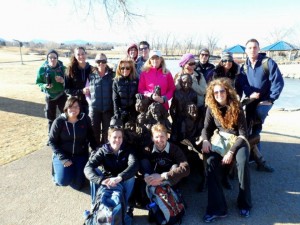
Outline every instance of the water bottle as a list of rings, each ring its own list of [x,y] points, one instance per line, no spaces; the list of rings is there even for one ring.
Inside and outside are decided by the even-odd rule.
[[[85,210],[83,214],[84,219],[87,219],[90,214],[90,211],[89,210]]]

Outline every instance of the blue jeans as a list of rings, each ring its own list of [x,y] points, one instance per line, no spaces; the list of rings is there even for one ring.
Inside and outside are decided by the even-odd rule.
[[[129,179],[124,181],[121,181],[121,185],[123,186],[125,200],[126,208],[128,204],[128,200],[131,195],[131,194],[133,190],[135,179],[135,177],[133,177]],[[91,182],[90,183],[91,193],[92,205],[94,205],[98,188],[101,186],[95,183]],[[101,170],[97,168],[98,169],[95,169],[96,172],[100,177],[102,174]]]
[[[257,117],[260,121],[260,123],[256,124],[252,127],[252,134],[254,135],[258,135],[260,134],[262,130],[262,126],[265,120],[268,115],[268,113],[271,109],[273,105],[258,105],[256,109],[256,115]],[[257,146],[259,150],[261,150],[260,143],[258,143]]]
[[[60,186],[66,186],[70,185],[73,189],[79,190],[83,187],[85,180],[85,176],[83,171],[86,164],[88,160],[88,155],[84,156],[72,156],[71,160],[73,164],[66,168],[54,153],[53,159],[54,175],[55,182]]]

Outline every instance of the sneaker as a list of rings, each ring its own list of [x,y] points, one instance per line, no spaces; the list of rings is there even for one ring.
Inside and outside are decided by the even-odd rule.
[[[240,212],[240,216],[246,218],[248,218],[250,215],[250,210],[246,209],[241,209]]]
[[[261,163],[263,164],[258,164],[256,169],[258,170],[256,171],[261,171],[273,173],[274,172],[274,168],[273,168],[265,162]]]
[[[203,218],[204,222],[208,223],[212,222],[218,218],[223,218],[227,217],[227,214],[219,215],[212,215],[206,214]]]

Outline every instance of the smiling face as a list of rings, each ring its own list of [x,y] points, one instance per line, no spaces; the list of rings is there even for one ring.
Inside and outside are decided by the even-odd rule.
[[[86,51],[85,53],[84,49],[80,48],[76,48],[74,51],[74,55],[77,60],[79,64],[85,64],[86,62]]]
[[[161,58],[160,57],[155,55],[156,56],[152,56],[150,59],[150,62],[152,67],[157,69],[158,68],[160,67],[161,63]]]
[[[138,53],[137,49],[133,47],[134,48],[130,48],[128,51],[129,57],[134,60],[137,56],[138,54]]]
[[[80,111],[80,107],[78,101],[75,101],[74,103],[67,108],[67,114],[68,118],[72,119],[77,118],[78,114],[79,116]]]
[[[152,139],[154,143],[154,144],[158,150],[163,150],[166,146],[168,138],[166,133],[161,131],[155,131],[153,132],[152,133]]]
[[[48,63],[50,67],[56,67],[57,63],[58,63],[58,59],[56,54],[52,53],[51,52],[48,56]]]
[[[129,63],[127,62],[123,62],[125,63],[121,63],[120,66],[120,71],[122,76],[124,77],[128,77],[130,74],[132,69]]]
[[[110,134],[109,132],[108,140],[110,144],[112,149],[115,151],[119,150],[121,145],[123,141],[123,135],[122,131],[118,130],[111,132]]]
[[[245,51],[247,55],[250,59],[255,60],[258,58],[258,54],[260,50],[258,43],[254,42],[248,42],[246,46],[246,47]]]
[[[227,101],[227,93],[224,87],[223,87],[219,85],[215,85],[214,88],[214,94],[213,92],[215,100],[221,105],[223,106],[226,105]]]
[[[184,66],[184,73],[193,74],[196,66],[196,63],[194,58],[190,59]]]

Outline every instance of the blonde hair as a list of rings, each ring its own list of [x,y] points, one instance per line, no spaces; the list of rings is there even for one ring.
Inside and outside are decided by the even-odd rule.
[[[116,74],[115,79],[119,80],[122,76],[121,71],[121,65],[124,63],[128,63],[130,65],[131,69],[129,76],[130,80],[132,80],[136,78],[137,77],[136,72],[135,64],[133,60],[128,57],[127,57],[123,59],[118,63],[118,65],[116,70]]]
[[[157,123],[159,124],[156,124],[151,127],[151,132],[153,136],[154,132],[161,132],[166,134],[167,136],[167,129],[163,124]]]
[[[169,71],[166,67],[166,65],[165,61],[163,57],[160,57],[161,61],[159,68],[163,69],[162,70],[162,73],[165,74],[169,73]],[[146,71],[147,72],[151,69],[149,68],[153,68],[152,67],[150,59],[152,58],[147,59],[147,60],[142,68],[142,71]]]
[[[212,113],[213,116],[220,122],[221,126],[225,129],[233,129],[234,126],[237,125],[239,113],[240,113],[240,103],[238,99],[237,94],[233,87],[232,88],[231,81],[227,78],[222,78],[211,81],[207,89],[206,94],[205,102],[207,106],[211,109]],[[219,106],[214,96],[214,88],[217,84],[218,85],[224,88],[226,92],[227,96],[226,103],[227,110],[225,116],[223,117]]]

